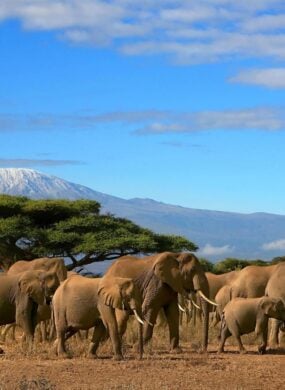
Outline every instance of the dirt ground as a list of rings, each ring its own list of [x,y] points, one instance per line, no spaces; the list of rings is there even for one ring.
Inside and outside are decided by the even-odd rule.
[[[125,347],[125,361],[112,361],[111,347],[107,346],[99,351],[100,359],[93,360],[83,357],[87,342],[81,342],[80,346],[74,342],[70,347],[74,355],[72,359],[59,359],[52,353],[50,344],[45,343],[36,347],[37,351],[29,354],[25,353],[19,342],[16,346],[12,344],[5,345],[5,354],[0,356],[0,390],[17,389],[21,390],[36,389],[46,390],[55,389],[83,389],[121,390],[152,389],[170,390],[177,389],[226,389],[230,390],[255,389],[285,389],[285,350],[273,351],[261,356],[256,353],[256,346],[247,346],[249,353],[245,355],[238,354],[236,346],[227,345],[227,354],[216,354],[217,346],[210,344],[208,354],[202,354],[194,350],[196,346],[189,343],[182,343],[182,354],[170,354],[167,350],[167,346],[156,347],[153,353],[149,347],[142,361],[137,360],[136,354],[132,348]]]

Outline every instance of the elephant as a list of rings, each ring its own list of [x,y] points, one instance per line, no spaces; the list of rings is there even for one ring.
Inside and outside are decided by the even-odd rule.
[[[38,305],[43,305],[51,299],[51,297],[58,286],[59,282],[56,274],[43,272],[38,270],[34,270],[30,271],[26,271],[16,275],[12,275],[2,274],[0,277],[0,325],[15,323],[23,328],[27,340],[30,345],[33,339],[36,323]]]
[[[191,253],[180,253],[164,252],[155,255],[139,258],[128,256],[121,257],[113,263],[105,273],[106,276],[114,276],[131,278],[139,289],[143,298],[143,314],[145,322],[143,337],[145,343],[151,339],[158,312],[163,309],[167,320],[170,338],[170,348],[174,351],[180,351],[179,342],[179,320],[178,293],[187,297],[196,292],[203,296],[202,308],[203,312],[203,334],[202,349],[206,352],[208,341],[209,311],[209,303],[214,303],[208,300],[209,288],[208,282],[202,267],[195,255]],[[123,335],[125,331],[129,313],[126,312],[116,311],[120,334]]]
[[[227,338],[232,334],[236,339],[239,346],[240,353],[245,353],[246,351],[241,340],[241,335],[249,333],[255,330],[257,336],[261,335],[262,339],[262,343],[258,348],[259,353],[262,354],[266,352],[268,328],[268,318],[274,318],[280,320],[285,321],[285,305],[281,298],[260,297],[262,298],[235,298],[228,303],[225,307],[222,315],[221,330],[221,338],[219,348],[219,352],[224,352],[224,345]]]
[[[280,262],[282,263],[277,264],[267,284],[265,292],[266,295],[272,298],[276,298],[280,297],[285,303],[285,262]],[[271,344],[274,345],[278,345],[278,336],[280,324],[279,325],[278,321],[274,321],[272,325],[271,338]]]
[[[70,337],[76,333],[80,329],[86,330],[95,326],[88,353],[90,357],[96,357],[96,353],[100,340],[102,340],[108,331],[112,342],[115,360],[120,360],[123,358],[121,348],[121,340],[119,334],[115,313],[115,309],[122,311],[133,311],[139,323],[140,349],[140,357],[142,357],[142,322],[141,295],[132,280],[128,278],[113,277],[93,278],[89,278],[79,275],[73,275],[61,284],[54,296],[52,306],[57,339],[55,344],[58,356],[67,356],[65,342]]]
[[[45,304],[41,305],[38,305],[36,316],[36,324],[39,325],[39,337],[40,341],[45,341],[48,339],[47,332],[47,323],[51,318],[51,309],[50,304]],[[1,341],[6,341],[7,336],[10,331],[11,331],[11,335],[12,339],[13,340],[17,339],[15,337],[16,323],[12,324],[5,325],[0,335]],[[52,329],[50,329],[49,335],[49,339],[53,338],[52,337]],[[22,340],[24,340],[26,335],[22,335]]]
[[[37,270],[50,271],[56,273],[60,282],[67,278],[67,270],[65,266],[63,258],[51,258],[45,257],[43,258],[38,258],[30,261],[20,260],[16,262],[9,268],[7,272],[9,275],[13,275],[18,274],[24,271],[33,270]]]
[[[238,276],[231,284],[231,298],[242,297],[247,298],[251,298],[260,297],[264,296],[268,284],[270,280],[275,273],[278,268],[278,263],[273,265],[263,266],[252,265],[246,267],[240,271]],[[278,328],[275,320],[271,320],[271,324],[273,327],[273,331],[270,343],[272,345],[278,344]]]
[[[63,258],[51,258],[45,257],[43,258],[39,258],[29,261],[21,260],[16,262],[8,269],[7,274],[11,275],[15,275],[25,271],[32,270],[40,270],[53,273],[56,273],[60,283],[67,278],[68,274],[64,262]],[[50,317],[51,312],[50,308],[46,307],[38,307],[37,323],[41,323],[41,336],[42,340],[46,340],[46,335],[45,326],[42,321],[47,321]],[[2,332],[1,336],[5,338],[7,333],[14,325],[10,325],[5,327],[4,331]]]

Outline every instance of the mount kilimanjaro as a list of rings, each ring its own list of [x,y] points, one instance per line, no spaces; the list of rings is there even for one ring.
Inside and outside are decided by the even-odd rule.
[[[285,216],[265,213],[258,213],[246,214],[227,212],[195,209],[167,204],[150,199],[135,198],[128,200],[98,192],[84,186],[66,181],[57,177],[45,174],[31,169],[13,168],[1,168],[0,173],[0,193],[14,195],[21,195],[36,199],[49,199],[62,198],[74,200],[82,198],[96,200],[100,203],[102,212],[110,212],[118,216],[127,218],[142,226],[149,228],[156,232],[182,235],[197,243],[201,251],[197,253],[211,260],[221,259],[225,257],[234,257],[252,259],[270,259],[276,256],[282,256],[285,251]]]

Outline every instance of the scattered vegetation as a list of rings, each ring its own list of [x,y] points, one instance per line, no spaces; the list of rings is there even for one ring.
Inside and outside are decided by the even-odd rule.
[[[216,263],[213,263],[208,260],[204,258],[199,259],[206,273],[207,272],[211,272],[216,274],[220,274],[228,272],[235,270],[239,270],[247,266],[252,265],[264,266],[278,263],[285,260],[285,256],[281,257],[276,257],[270,261],[266,261],[258,259],[254,260],[239,259],[235,258],[227,258]]]

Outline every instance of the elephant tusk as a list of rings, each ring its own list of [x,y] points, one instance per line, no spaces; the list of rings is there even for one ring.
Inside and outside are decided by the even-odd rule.
[[[195,303],[193,299],[190,299],[190,300],[194,307],[198,309],[199,310],[201,310],[201,307]]]
[[[181,312],[185,313],[186,311],[178,302],[178,307]]]
[[[206,297],[204,293],[200,290],[198,290],[197,293],[199,293],[200,296],[206,301],[214,306],[218,306],[218,304],[212,301],[208,298]]]
[[[144,320],[146,323],[152,327],[154,327],[154,323],[153,325],[150,321],[147,320],[149,319],[144,318]]]
[[[136,318],[138,322],[142,324],[143,326],[144,323],[142,319],[141,319],[137,313],[138,312],[134,309],[133,311]]]

